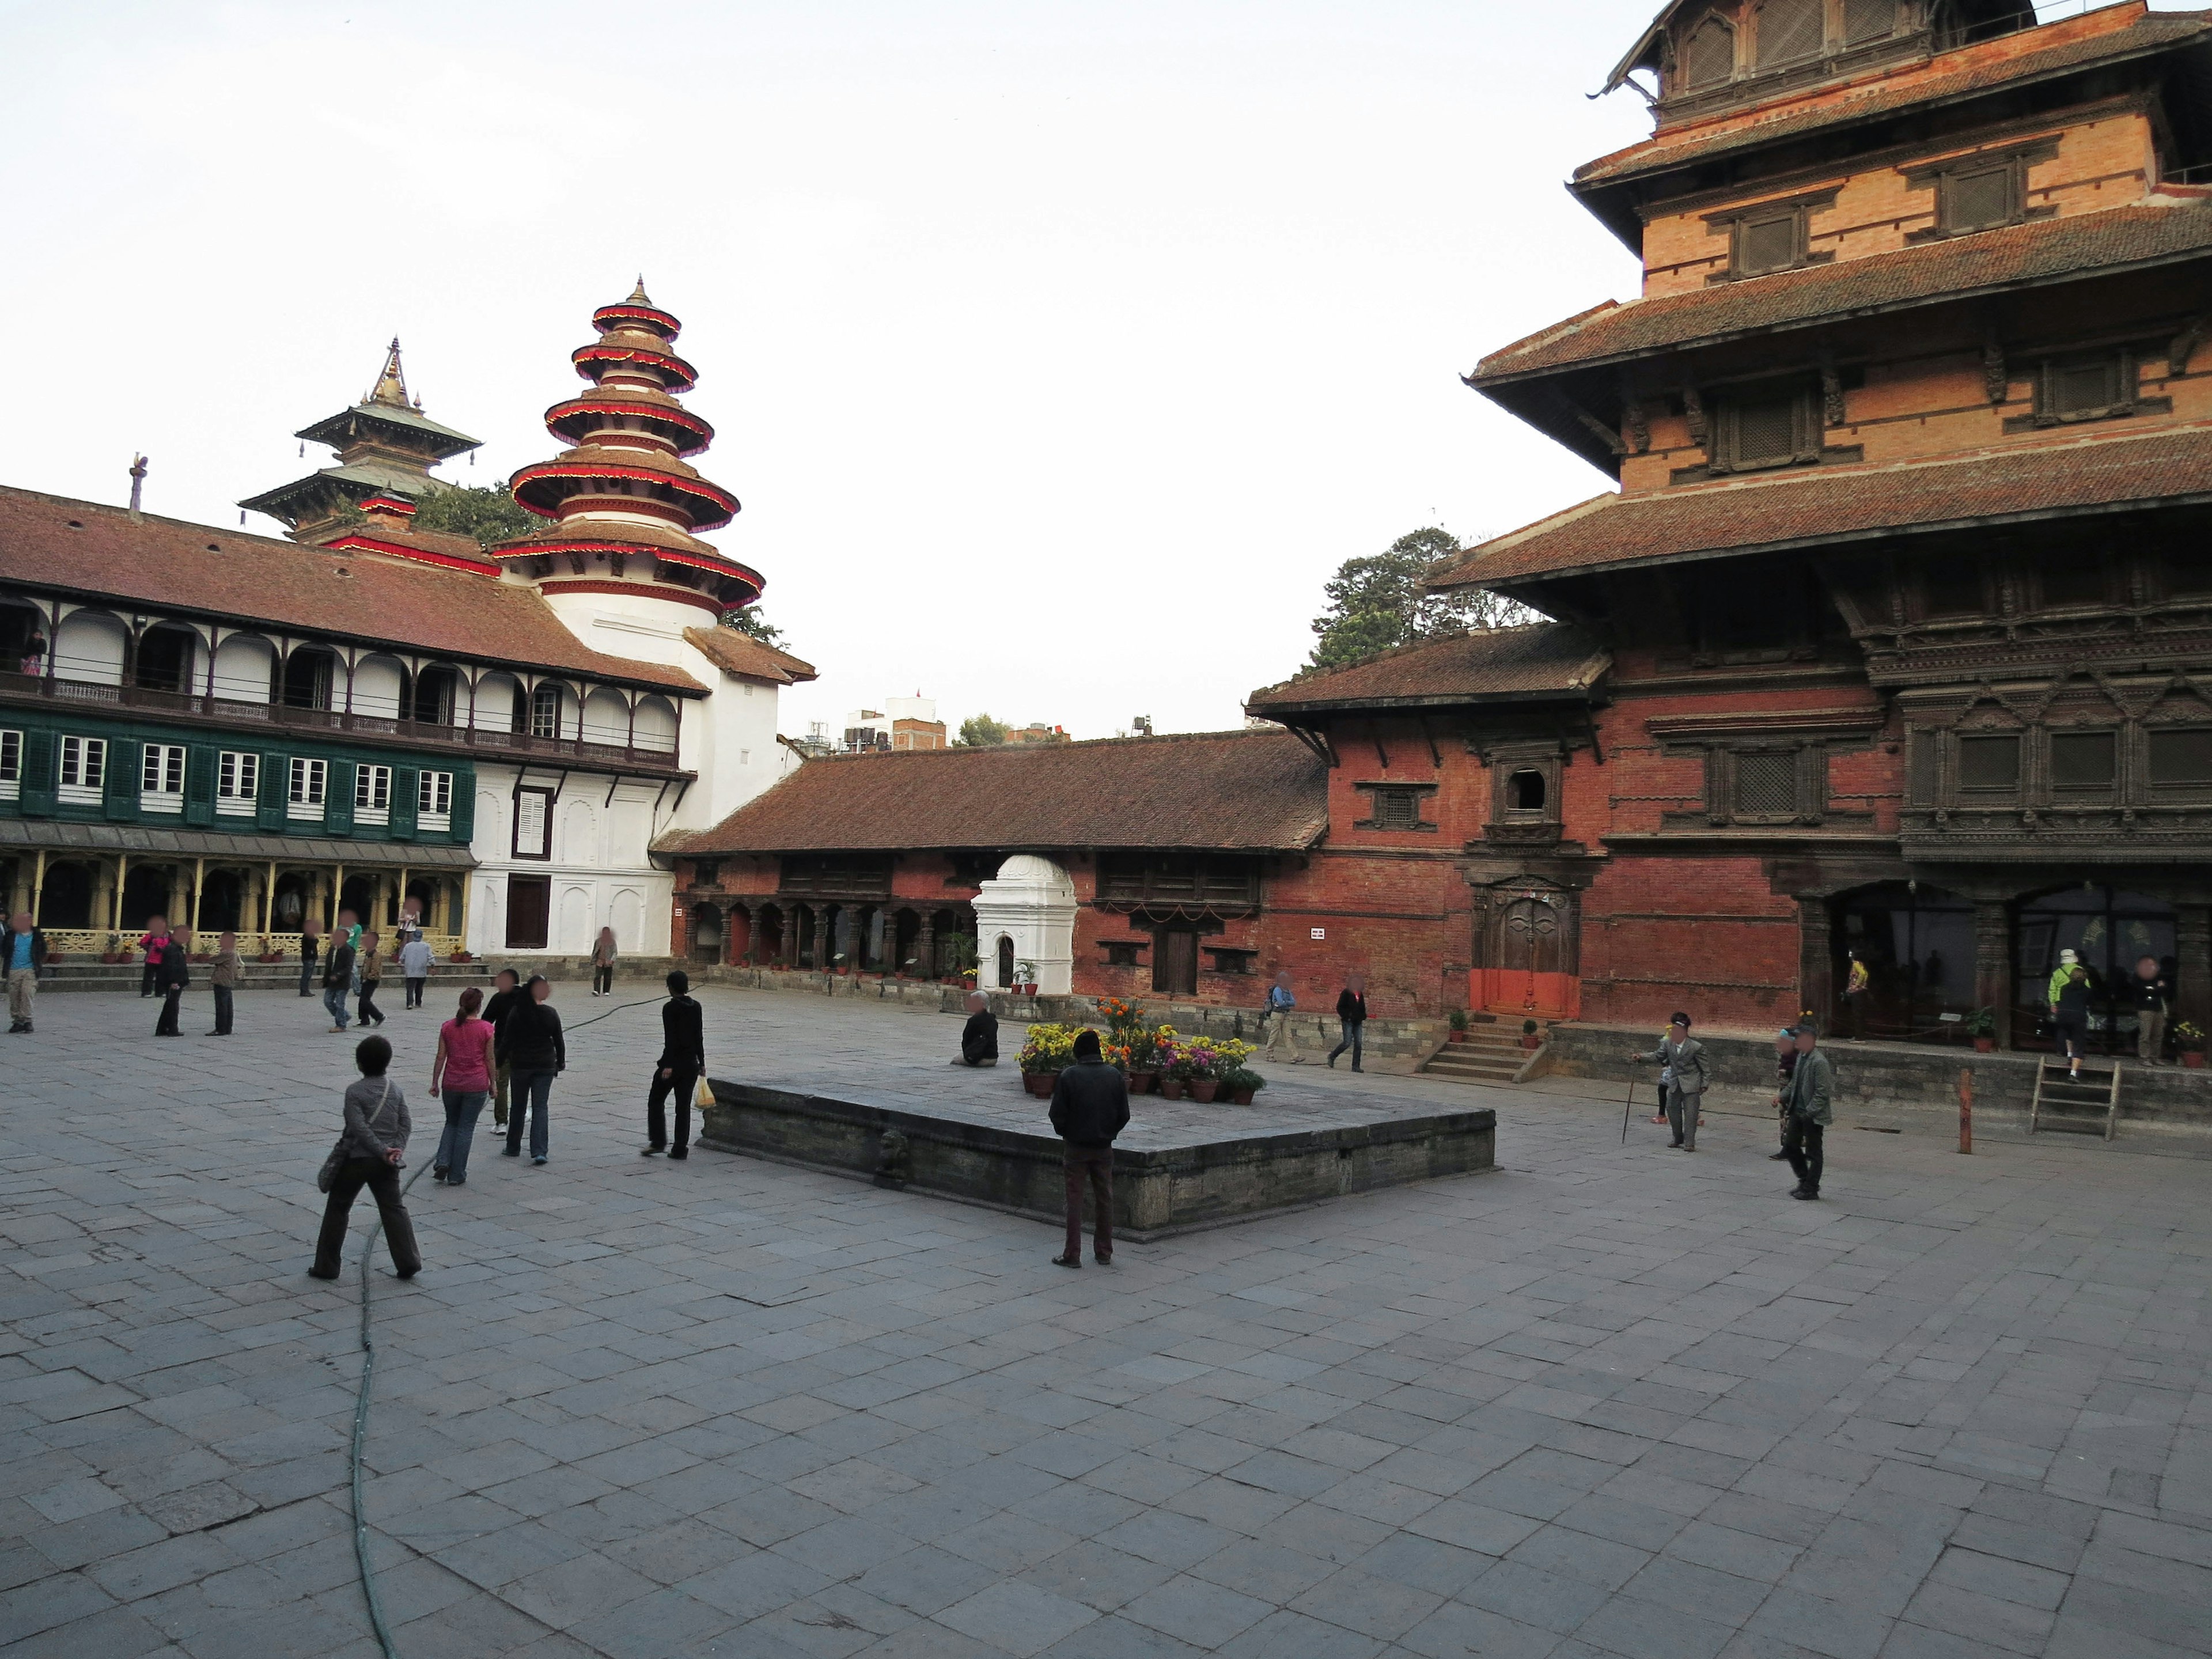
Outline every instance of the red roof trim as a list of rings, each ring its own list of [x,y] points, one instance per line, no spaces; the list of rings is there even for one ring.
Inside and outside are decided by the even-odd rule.
[[[673,550],[656,549],[655,556],[667,562],[682,564],[746,580],[758,590],[764,589],[764,580],[756,572],[736,561],[719,556],[711,559]]]
[[[609,346],[601,341],[577,348],[572,354],[572,362],[586,378],[597,379],[590,374],[585,365],[593,362],[624,363],[633,362],[647,362],[672,373],[681,382],[682,389],[689,389],[696,383],[696,370],[673,353],[653,351],[637,348]]]
[[[592,321],[596,327],[605,319],[638,319],[660,323],[666,326],[669,337],[672,338],[682,331],[680,321],[671,313],[655,307],[619,303],[599,307],[592,314]]]
[[[537,585],[540,593],[572,592],[623,593],[672,599],[701,607],[719,617],[726,606],[720,601],[674,584],[648,587],[635,583],[593,579],[544,580]]]
[[[648,468],[579,465],[550,460],[520,468],[510,480],[510,494],[518,493],[523,484],[542,479],[565,478],[585,480],[618,478],[659,483],[679,494],[688,493],[713,503],[721,512],[719,517],[693,520],[694,528],[714,528],[728,523],[742,506],[733,495],[708,482]]]
[[[488,561],[474,560],[385,541],[356,532],[351,532],[318,545],[326,550],[367,550],[428,564],[467,571],[473,574],[497,576],[501,567]]]
[[[628,399],[586,396],[561,401],[545,410],[544,422],[555,436],[564,436],[556,424],[579,414],[607,414],[660,422],[696,434],[700,441],[696,446],[679,451],[686,456],[702,452],[711,443],[715,431],[709,422],[685,410],[638,404]]]

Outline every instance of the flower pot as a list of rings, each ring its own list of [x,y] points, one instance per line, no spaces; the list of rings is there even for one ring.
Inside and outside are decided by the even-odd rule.
[[[1133,1096],[1152,1093],[1158,1084],[1158,1075],[1154,1071],[1133,1071],[1128,1074],[1129,1091]]]
[[[1041,1098],[1050,1097],[1054,1085],[1054,1074],[1042,1072],[1024,1072],[1021,1074],[1024,1086],[1030,1094]]]
[[[1211,1078],[1192,1079],[1188,1085],[1190,1097],[1200,1103],[1212,1103],[1216,1098],[1219,1085],[1218,1079]]]
[[[1241,1105],[1249,1105],[1253,1103],[1255,1091],[1250,1088],[1238,1088],[1231,1091],[1231,1103]]]
[[[1543,1046],[1540,1034],[1523,1034],[1520,1039],[1520,1045],[1524,1050],[1534,1051]]]
[[[1186,1083],[1184,1079],[1161,1074],[1158,1080],[1158,1091],[1163,1097],[1170,1100],[1181,1100],[1186,1096]]]
[[[1449,1039],[1451,1042],[1459,1043],[1466,1042],[1468,1034],[1464,1030],[1453,1030],[1449,1034]]]
[[[125,960],[124,953],[111,951],[103,952],[99,959],[105,964],[112,964],[120,963]]]
[[[2198,1069],[2205,1066],[2206,1058],[2203,1051],[2183,1050],[2180,1054],[2180,1059],[2184,1067],[2191,1069]]]
[[[1994,1036],[1977,1036],[1972,1038],[1972,1042],[1975,1052],[1981,1054],[1987,1054],[1994,1052],[1996,1045]]]

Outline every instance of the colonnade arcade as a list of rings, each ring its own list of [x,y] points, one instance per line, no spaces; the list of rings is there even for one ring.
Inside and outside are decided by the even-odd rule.
[[[696,893],[683,899],[686,956],[694,964],[773,967],[791,969],[901,974],[917,979],[952,978],[976,964],[976,920],[972,906],[964,901],[938,908],[726,897]]]

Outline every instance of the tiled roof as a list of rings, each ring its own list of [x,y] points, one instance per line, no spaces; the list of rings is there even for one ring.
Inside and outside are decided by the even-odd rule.
[[[2212,500],[2212,426],[2199,425],[2051,441],[2021,441],[2017,446],[1943,460],[1895,465],[1822,467],[1632,495],[1604,495],[1468,551],[1430,582],[1432,586],[1506,586],[1542,576],[1874,537],[1895,530],[1924,531],[1986,520]]]
[[[1327,825],[1326,775],[1322,762],[1288,732],[1256,731],[1066,744],[882,752],[811,760],[718,825],[662,850],[682,856],[762,852],[958,848],[1151,848],[1255,851],[1306,848],[1318,840]]]
[[[1574,625],[1548,622],[1521,627],[1482,630],[1400,647],[1336,669],[1313,672],[1253,693],[1246,704],[1250,713],[1263,715],[1352,708],[1447,706],[1481,699],[1528,698],[1584,693],[1607,671],[1611,659],[1593,637]]]
[[[724,672],[738,677],[783,685],[818,678],[813,665],[729,627],[693,627],[686,629],[684,638]]]
[[[1485,357],[1473,378],[1478,387],[1506,383],[1523,374],[1617,360],[1853,314],[1956,300],[1978,292],[2095,275],[2103,270],[2212,250],[2212,199],[2172,198],[1988,231],[1868,257],[1597,308]]]
[[[1731,151],[1775,143],[1842,123],[1890,115],[1923,105],[1954,100],[1995,88],[2063,73],[2212,34],[2212,11],[2152,13],[2124,27],[2057,40],[2037,51],[1958,49],[1955,69],[1943,64],[1948,53],[1910,70],[1871,78],[1858,88],[1838,92],[1831,86],[1780,104],[1774,114],[1753,121],[1700,122],[1595,160],[1575,171],[1571,185],[1578,190],[1706,160]]]
[[[0,486],[0,581],[299,632],[347,637],[440,655],[557,669],[681,691],[706,690],[680,670],[592,652],[569,632],[535,590],[483,574],[360,552],[338,552],[149,514],[136,520],[121,508]]]

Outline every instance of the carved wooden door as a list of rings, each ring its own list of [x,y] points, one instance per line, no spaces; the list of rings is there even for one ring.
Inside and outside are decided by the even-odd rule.
[[[1524,892],[1503,902],[1493,914],[1485,966],[1474,970],[1469,994],[1472,1006],[1494,1012],[1544,1018],[1572,1018],[1578,1013],[1580,986],[1573,936],[1574,914],[1569,896],[1560,893]]]
[[[1556,906],[1543,899],[1521,898],[1508,904],[1501,919],[1501,967],[1521,972],[1554,973],[1560,971],[1561,920]]]

